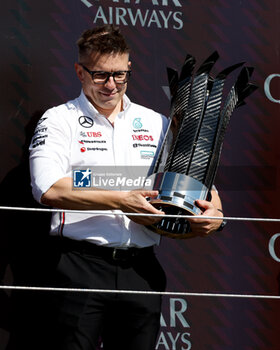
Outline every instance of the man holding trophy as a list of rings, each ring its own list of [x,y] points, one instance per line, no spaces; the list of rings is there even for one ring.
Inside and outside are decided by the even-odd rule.
[[[206,236],[221,228],[223,215],[220,198],[213,184],[215,168],[211,157],[209,168],[212,172],[206,182],[196,178],[196,169],[189,165],[187,175],[178,168],[183,162],[181,155],[185,156],[185,144],[190,142],[183,134],[186,126],[194,135],[196,147],[200,147],[200,138],[194,125],[185,125],[185,111],[192,115],[195,104],[193,93],[188,93],[191,59],[186,60],[180,80],[170,71],[170,86],[173,97],[172,118],[168,119],[156,112],[131,102],[125,94],[132,67],[129,57],[129,49],[119,29],[110,25],[85,31],[77,43],[79,48],[79,61],[74,65],[82,87],[81,95],[76,99],[47,111],[40,120],[30,147],[30,164],[33,192],[36,199],[42,203],[55,208],[79,210],[85,210],[85,213],[53,213],[50,234],[55,245],[61,249],[52,284],[56,287],[120,290],[163,291],[165,287],[165,275],[154,254],[153,247],[160,244],[161,233],[176,237]],[[96,349],[101,336],[105,349],[140,350],[154,350],[159,326],[161,303],[161,295],[87,293],[52,293],[55,308],[47,339],[54,342],[49,349]],[[74,190],[71,169],[84,165],[91,167],[112,165],[117,166],[145,166],[151,170],[149,175],[154,179],[153,188],[130,191],[90,190]],[[130,138],[137,117],[153,137],[151,145],[161,151],[157,160],[140,158],[139,149],[135,148]],[[97,135],[105,147],[85,148],[80,145],[89,140],[84,135]],[[201,215],[199,219],[179,220],[181,229],[177,227],[178,215],[187,213],[190,207],[197,210],[189,213]],[[200,100],[211,99],[209,79],[204,80],[205,93]],[[175,220],[162,223],[165,213],[174,213]],[[159,216],[125,216],[120,213],[155,214]],[[87,210],[107,210],[107,215],[86,213]],[[166,131],[173,132],[172,145],[167,145]],[[191,186],[187,191],[199,195],[195,199],[181,186],[186,184]],[[170,151],[163,162],[163,157],[165,145]],[[197,76],[208,75],[205,66]],[[193,153],[193,164],[201,163]],[[192,90],[195,94],[199,84],[198,80]],[[203,107],[206,115],[209,109]],[[212,91],[216,88],[214,81]]]

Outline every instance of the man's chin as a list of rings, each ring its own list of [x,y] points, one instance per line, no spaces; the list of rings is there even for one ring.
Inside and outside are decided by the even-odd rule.
[[[110,100],[112,101],[107,101],[103,103],[102,104],[102,108],[105,109],[115,109],[113,108],[117,107],[118,103],[118,101]]]

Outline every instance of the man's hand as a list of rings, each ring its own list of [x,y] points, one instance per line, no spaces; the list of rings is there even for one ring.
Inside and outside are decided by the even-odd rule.
[[[93,191],[73,191],[72,186],[73,179],[69,178],[62,178],[55,183],[47,192],[43,194],[41,200],[43,204],[63,209],[82,210],[121,210],[125,213],[135,213],[164,215],[164,212],[158,210],[145,199],[148,197],[152,198],[158,196],[158,191],[136,190],[127,192],[121,191],[111,191],[96,189],[91,190]],[[162,220],[160,217],[130,216],[130,219],[139,224],[150,225]]]
[[[158,196],[158,191],[134,190],[136,191],[124,192],[123,193],[120,203],[120,209],[125,213],[135,213],[164,215],[164,212],[158,210],[147,201],[146,197],[152,198]],[[160,217],[136,216],[128,216],[131,220],[139,224],[147,225],[151,225],[161,220]]]
[[[220,206],[216,206],[212,200],[211,202],[204,200],[197,200],[195,204],[203,210],[202,217],[201,219],[193,219],[191,218],[187,220],[190,222],[192,232],[196,235],[201,236],[206,236],[213,232],[214,232],[219,228],[222,223],[221,219],[216,220],[214,219],[203,219],[203,216],[208,216],[223,217],[223,216],[222,212],[217,209],[222,207]]]

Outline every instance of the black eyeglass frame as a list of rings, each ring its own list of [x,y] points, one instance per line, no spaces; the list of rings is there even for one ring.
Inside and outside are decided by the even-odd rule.
[[[95,84],[99,85],[106,84],[112,75],[115,84],[126,84],[128,81],[131,75],[131,70],[125,70],[112,72],[102,71],[94,71],[90,70],[85,66],[81,64],[80,64],[83,69],[90,74],[94,83]],[[107,77],[104,82],[100,82],[98,83],[94,81],[94,74],[96,73],[100,73],[107,74]],[[115,80],[115,76],[121,73],[126,73],[126,80],[123,82],[118,82]]]

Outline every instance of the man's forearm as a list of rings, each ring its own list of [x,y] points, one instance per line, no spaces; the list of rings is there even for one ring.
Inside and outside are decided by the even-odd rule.
[[[42,195],[41,202],[46,205],[54,207],[63,209],[86,210],[109,210],[120,209],[120,204],[123,193],[120,191],[109,191],[97,189],[85,190],[77,190],[73,189],[72,185],[73,181],[71,177],[66,177],[57,181],[47,192]]]
[[[45,193],[41,196],[41,202],[46,205],[61,209],[84,210],[121,210],[125,213],[133,213],[150,214],[163,215],[164,213],[158,210],[149,203],[146,199],[146,197],[153,197],[157,195],[157,191],[136,190],[134,191],[110,191],[97,189],[87,190],[74,190],[72,187],[72,179],[66,177],[59,180]],[[129,218],[139,224],[149,225],[161,220],[157,217],[132,216]]]

